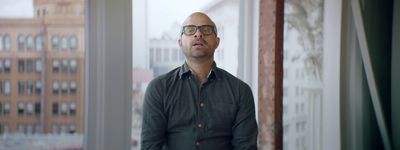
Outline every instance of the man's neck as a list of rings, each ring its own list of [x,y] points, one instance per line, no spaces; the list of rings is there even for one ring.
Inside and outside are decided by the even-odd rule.
[[[187,60],[186,62],[189,67],[194,73],[197,79],[201,83],[206,80],[211,70],[214,60],[210,60],[199,62],[195,62]]]

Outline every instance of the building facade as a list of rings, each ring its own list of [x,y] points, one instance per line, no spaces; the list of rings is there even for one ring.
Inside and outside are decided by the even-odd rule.
[[[47,0],[34,0],[34,17],[27,19],[0,19],[0,134],[19,133],[23,134],[46,133],[58,134],[63,133],[83,133],[84,111],[84,73],[85,69],[84,62],[85,47],[84,38],[84,0],[65,0],[61,1]]]

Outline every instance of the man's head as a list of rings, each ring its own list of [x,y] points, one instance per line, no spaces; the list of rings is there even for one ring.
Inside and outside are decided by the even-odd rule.
[[[181,35],[178,41],[179,45],[182,49],[187,59],[200,61],[205,60],[213,60],[213,56],[215,51],[219,44],[219,37],[217,37],[217,32],[215,23],[205,14],[200,12],[195,12],[186,19],[182,25]]]

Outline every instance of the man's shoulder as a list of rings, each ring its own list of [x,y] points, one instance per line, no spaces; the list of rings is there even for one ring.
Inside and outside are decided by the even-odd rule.
[[[156,84],[160,84],[164,82],[166,82],[174,78],[178,75],[179,75],[179,71],[180,67],[176,67],[175,69],[171,70],[168,72],[160,75],[154,78],[151,82],[151,83]]]
[[[227,71],[221,68],[218,68],[219,74],[221,75],[222,79],[227,80],[225,81],[233,83],[233,85],[237,85],[243,87],[249,87],[249,85],[245,82],[239,78],[233,75]]]

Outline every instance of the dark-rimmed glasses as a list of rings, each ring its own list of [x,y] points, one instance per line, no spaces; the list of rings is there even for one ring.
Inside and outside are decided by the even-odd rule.
[[[214,33],[215,33],[216,36],[217,34],[217,30],[215,26],[211,25],[203,25],[199,26],[193,25],[185,25],[187,26],[183,26],[182,30],[181,35],[184,34],[188,36],[193,35],[197,32],[198,28],[202,34],[205,35],[210,35]]]

